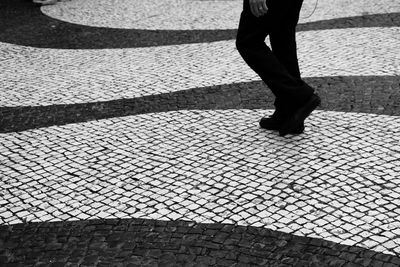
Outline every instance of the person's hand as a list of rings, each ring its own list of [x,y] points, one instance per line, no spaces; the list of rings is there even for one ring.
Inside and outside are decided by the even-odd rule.
[[[249,0],[250,7],[251,11],[254,16],[258,17],[262,16],[267,13],[268,9],[268,8],[266,4],[266,0]]]

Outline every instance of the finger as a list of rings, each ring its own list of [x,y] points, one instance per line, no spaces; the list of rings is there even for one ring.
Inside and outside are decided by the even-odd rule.
[[[253,6],[252,8],[252,12],[254,16],[259,17],[260,15],[257,7]]]
[[[261,1],[261,3],[260,1],[258,7],[260,14],[261,12],[263,16],[266,12],[267,14],[268,8],[266,5],[265,1]]]
[[[260,4],[257,8],[260,15],[261,16],[265,14],[263,13],[265,13],[263,8]]]
[[[258,6],[255,4],[257,3],[251,2],[250,3],[250,7],[251,11],[254,16],[259,17],[260,15],[260,11],[259,13]]]
[[[264,15],[266,12],[266,10],[264,10],[263,6],[259,4],[257,7],[257,8],[259,15],[260,16]]]
[[[268,8],[266,4],[266,1],[263,1],[262,6],[263,9],[266,13],[268,10]]]
[[[252,14],[257,17],[259,16],[258,10],[256,6],[252,5],[250,6]]]

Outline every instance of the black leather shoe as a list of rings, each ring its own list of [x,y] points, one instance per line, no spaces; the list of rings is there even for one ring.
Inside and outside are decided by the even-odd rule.
[[[283,119],[273,115],[269,117],[260,118],[262,119],[259,122],[260,127],[264,129],[271,130],[277,130],[281,129],[282,125],[284,121]],[[300,134],[304,132],[305,126],[304,128],[304,123],[301,123],[299,126],[291,131],[290,134]]]
[[[284,136],[287,134],[289,134],[296,129],[302,125],[304,125],[304,120],[321,104],[321,100],[319,96],[315,94],[314,94],[295,110],[282,125],[279,131],[280,136]]]

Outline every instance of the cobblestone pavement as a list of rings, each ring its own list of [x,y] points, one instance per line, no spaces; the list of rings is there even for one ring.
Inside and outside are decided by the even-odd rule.
[[[66,2],[56,7],[50,6],[42,8],[44,13],[50,17],[73,23],[97,27],[125,28],[130,29],[166,30],[225,29],[233,29],[237,27],[242,7],[242,1],[230,0],[221,1],[195,0],[165,0],[163,1],[149,0],[145,2],[138,0],[119,0],[116,6],[115,1],[99,0],[87,0],[82,3],[75,1]],[[312,15],[316,1],[305,1],[301,14],[301,23],[372,14],[383,14],[400,12],[400,8],[399,4],[391,0],[372,1],[350,0],[337,0],[334,2],[327,0],[319,0],[318,7]]]
[[[254,73],[243,63],[234,47],[234,34],[241,8],[241,1],[170,0],[166,1],[134,1],[72,0],[40,8],[25,0],[4,0],[0,5],[0,85],[0,266],[11,266],[396,266],[400,266],[400,77],[400,3],[392,0],[377,1],[321,0],[313,16],[314,1],[306,0],[298,30],[299,57],[303,75],[323,98],[323,106],[307,120],[304,135],[284,137],[258,128],[258,118],[271,113],[273,97]]]
[[[199,87],[258,80],[255,73],[244,63],[235,49],[234,40],[210,43],[128,49],[92,50],[66,50],[42,49],[2,44],[1,56],[9,62],[1,67],[3,86],[0,105],[5,106],[22,106],[83,103],[136,97],[189,89]],[[400,27],[378,29],[374,28],[309,31],[299,34],[299,60],[305,77],[369,75],[390,76],[400,75],[400,53]],[[371,34],[376,38],[370,39]],[[32,68],[38,71],[31,72]]]

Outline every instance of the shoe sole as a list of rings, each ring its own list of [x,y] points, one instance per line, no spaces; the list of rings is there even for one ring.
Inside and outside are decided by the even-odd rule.
[[[279,136],[284,136],[291,133],[297,128],[298,128],[303,121],[321,104],[321,100],[319,96],[314,94],[302,107],[298,109],[298,110],[292,118],[287,122],[283,125],[279,132]]]
[[[266,130],[277,131],[281,128],[282,125],[280,124],[266,123],[262,121],[266,118],[262,118],[259,122],[259,127]],[[304,125],[299,125],[298,127],[292,130],[289,134],[301,134],[303,133],[305,129]]]
[[[302,127],[298,126],[300,127],[294,129],[287,134],[302,134],[304,132],[305,128],[304,126]],[[279,131],[280,128],[278,127],[264,127],[260,125],[260,128],[267,130],[275,131]]]

